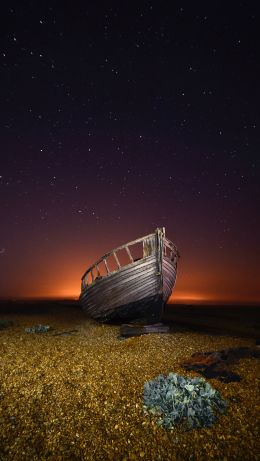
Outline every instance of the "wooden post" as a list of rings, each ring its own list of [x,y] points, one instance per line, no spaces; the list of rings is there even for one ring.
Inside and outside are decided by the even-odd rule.
[[[104,261],[107,272],[107,274],[110,274],[110,271],[108,267],[106,259],[104,257]]]
[[[115,252],[113,252],[113,255],[116,261],[118,268],[119,270],[121,266],[117,256]]]
[[[124,247],[126,248],[126,250],[131,262],[133,263],[134,261],[130,251],[128,247],[129,246]]]

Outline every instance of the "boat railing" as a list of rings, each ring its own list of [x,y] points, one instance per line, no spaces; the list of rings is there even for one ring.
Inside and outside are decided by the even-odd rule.
[[[157,241],[156,238],[157,232],[155,232],[124,244],[108,252],[101,257],[85,271],[82,277],[82,287],[83,289],[90,285],[97,280],[99,280],[119,270],[123,267],[130,264],[134,264],[136,261],[144,259],[152,255],[156,250]],[[162,237],[163,247],[163,255],[167,257],[172,261],[176,261],[178,257],[178,251],[175,245],[169,240],[165,236],[163,231]],[[139,254],[137,260],[130,248],[131,247],[140,244],[142,242],[142,255]],[[127,262],[125,263],[120,262],[121,257],[117,254],[122,250],[126,251]],[[108,265],[108,259],[112,257],[114,267],[111,271],[111,259]],[[103,270],[101,270],[101,266],[103,263]],[[160,229],[158,229],[159,233]]]
[[[116,248],[105,254],[89,267],[82,277],[82,287],[84,288],[91,284],[95,281],[107,276],[113,272],[117,271],[126,265],[133,264],[136,260],[131,252],[130,247],[139,243],[143,243],[143,253],[141,258],[138,258],[138,260],[149,256],[149,251],[145,250],[144,246],[144,242],[155,238],[156,234],[153,233],[129,242]],[[121,264],[117,253],[122,250],[125,250],[129,260],[126,264]],[[114,270],[110,270],[107,260],[110,257],[114,258],[115,266],[116,266]],[[103,267],[106,273],[102,274],[100,267],[101,263],[105,263]]]
[[[174,261],[178,259],[179,255],[177,248],[172,242],[165,237],[164,236],[163,243],[163,255],[167,258],[168,258],[172,261]]]

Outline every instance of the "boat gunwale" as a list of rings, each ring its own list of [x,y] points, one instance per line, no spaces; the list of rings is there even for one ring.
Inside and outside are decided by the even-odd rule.
[[[132,241],[126,243],[118,247],[117,247],[106,253],[102,256],[94,263],[87,269],[81,278],[82,281],[87,274],[89,272],[93,269],[105,259],[115,252],[125,248],[126,246],[130,246],[134,244],[138,243],[148,238],[156,235],[156,233],[152,233],[145,236]],[[123,265],[122,268],[126,266],[128,265]],[[132,262],[128,264],[133,264]],[[144,259],[146,258],[142,258],[140,259]],[[115,271],[111,272],[112,273]]]
[[[81,278],[81,280],[83,280],[87,274],[99,264],[106,258],[110,256],[112,254],[125,248],[129,246],[131,246],[151,237],[156,236],[157,232],[157,231],[154,232],[144,236],[132,241],[126,243],[117,247],[106,253],[97,260],[86,270]],[[176,246],[173,242],[168,239],[167,239],[164,234],[163,239],[163,243],[170,246],[171,249],[175,250],[178,255],[178,251]],[[133,261],[128,264],[126,264],[122,266],[116,270],[117,271],[137,261]],[[144,257],[140,259],[143,260],[147,258],[148,257]],[[115,271],[111,271],[111,273],[115,272]],[[111,274],[108,273],[106,276]]]
[[[146,264],[150,258],[156,257],[155,258],[159,264],[157,275],[161,275],[161,286],[163,282],[162,277],[162,259],[167,258],[172,265],[175,266],[179,256],[178,250],[176,246],[173,242],[166,238],[164,229],[157,228],[154,232],[119,246],[106,253],[101,257],[86,270],[81,279],[82,280],[80,297],[99,282],[101,283],[110,276],[117,274],[131,267],[138,266],[141,264]],[[160,237],[157,243],[157,250],[154,254],[150,254],[137,260],[133,260],[129,247],[144,241],[150,238],[155,238],[162,232],[162,240]],[[123,249],[127,250],[130,260],[128,263],[121,266],[116,253]],[[107,265],[106,259],[113,254],[118,267],[114,270],[110,271]],[[98,265],[102,263],[104,261],[107,272],[105,275],[100,276]],[[171,254],[171,259],[166,254],[166,247],[170,248]],[[86,278],[90,272],[92,280],[89,284]],[[93,269],[96,269],[98,276],[93,278]],[[173,253],[174,255],[174,261],[172,258]]]
[[[120,268],[110,272],[104,276],[103,276],[100,278],[96,278],[91,284],[87,285],[82,289],[81,294],[82,294],[88,289],[89,289],[97,283],[103,282],[103,281],[111,276],[112,276],[121,272],[125,269],[129,269],[129,266],[136,266],[144,262],[147,263],[149,258],[155,258],[155,263],[157,260],[158,259],[154,256],[156,255],[150,255],[135,261],[130,263],[120,267]]]

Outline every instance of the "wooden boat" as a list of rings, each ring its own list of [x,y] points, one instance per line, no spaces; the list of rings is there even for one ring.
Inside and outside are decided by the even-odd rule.
[[[82,278],[80,302],[84,310],[93,318],[102,322],[122,322],[134,320],[142,320],[148,323],[154,323],[160,320],[164,306],[172,292],[176,279],[177,263],[179,255],[176,246],[165,237],[165,228],[159,228],[153,233],[127,243],[107,253],[86,270]]]

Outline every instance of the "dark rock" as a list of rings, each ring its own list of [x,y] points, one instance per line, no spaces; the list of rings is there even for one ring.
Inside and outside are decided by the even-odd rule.
[[[224,365],[219,364],[210,367],[206,369],[201,373],[207,378],[216,378],[223,382],[239,382],[241,379],[240,375],[237,374],[231,371],[228,367]]]
[[[229,369],[229,365],[236,363],[242,358],[256,357],[260,357],[260,352],[257,348],[242,347],[238,348],[231,348],[218,351],[197,353],[192,354],[191,358],[181,363],[184,369],[189,370],[198,371],[207,378],[216,378],[224,382],[238,381],[242,380],[240,376]]]

